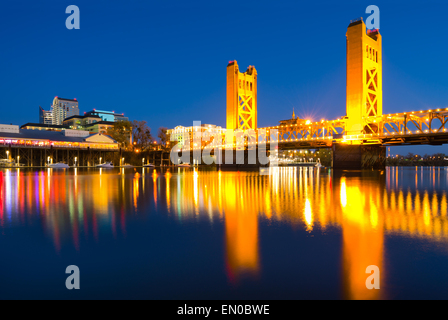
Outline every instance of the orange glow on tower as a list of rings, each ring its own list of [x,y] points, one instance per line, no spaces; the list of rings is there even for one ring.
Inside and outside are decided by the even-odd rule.
[[[362,19],[351,22],[347,29],[346,38],[347,55],[346,103],[346,110],[348,118],[346,128],[346,134],[351,135],[365,133],[378,133],[378,126],[365,118],[366,117],[382,116],[382,39],[378,30],[366,30],[366,26]]]
[[[227,118],[226,123],[227,129],[239,129],[243,130],[252,129],[257,129],[257,72],[254,66],[249,66],[246,72],[242,73],[239,70],[236,59],[235,61],[230,61],[227,67]]]

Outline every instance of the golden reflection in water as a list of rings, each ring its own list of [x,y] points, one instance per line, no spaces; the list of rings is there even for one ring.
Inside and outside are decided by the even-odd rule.
[[[257,274],[259,269],[258,246],[258,213],[255,207],[248,206],[245,200],[251,198],[251,184],[246,184],[245,179],[238,175],[233,178],[223,180],[223,191],[226,196],[223,208],[225,215],[226,243],[227,255],[227,270],[230,280],[234,282],[238,280],[239,276],[245,273]],[[249,202],[253,204],[259,202]]]
[[[376,290],[368,291],[365,287],[366,267],[373,264],[380,267],[382,284],[387,280],[387,270],[383,269],[384,234],[390,234],[448,243],[448,227],[446,186],[448,182],[445,171],[441,171],[436,168],[397,173],[401,169],[393,168],[387,169],[384,173],[374,172],[355,175],[339,174],[313,168],[287,167],[270,168],[270,175],[260,175],[256,172],[231,172],[196,170],[181,168],[160,171],[147,169],[144,175],[127,173],[123,170],[115,171],[101,170],[68,172],[51,169],[32,171],[12,169],[1,170],[0,187],[0,228],[3,235],[10,225],[24,225],[34,217],[39,218],[45,233],[52,238],[56,250],[69,241],[78,250],[82,250],[85,241],[98,241],[110,232],[114,237],[126,236],[126,223],[127,215],[138,210],[141,215],[149,211],[152,205],[158,210],[180,221],[221,221],[225,229],[225,256],[229,278],[236,282],[243,275],[255,276],[261,273],[259,241],[259,223],[273,224],[279,222],[296,230],[305,230],[310,233],[320,232],[331,226],[340,229],[342,234],[343,280],[346,297],[357,299],[375,299],[385,297]]]
[[[362,186],[361,180],[352,179],[348,180],[345,176],[342,176],[340,182],[340,193],[342,213],[342,217],[341,221],[343,236],[343,277],[345,298],[352,299],[378,299],[382,291],[378,290],[370,290],[366,288],[366,280],[368,276],[365,269],[370,265],[374,265],[378,267],[380,271],[380,279],[384,279],[385,272],[382,261],[383,257],[383,229],[379,229],[380,219],[375,203],[376,195],[382,191],[378,186]]]
[[[133,193],[134,205],[134,209],[137,210],[138,204],[137,206],[137,202],[139,195],[139,184],[140,176],[138,172],[136,173],[135,173],[133,181]]]
[[[170,196],[170,192],[171,192],[170,188],[170,184],[171,174],[168,170],[165,175],[166,183],[166,189],[165,194],[166,196],[166,200],[167,210],[169,214],[171,211],[171,205],[170,200],[171,202]]]
[[[154,200],[156,208],[157,208],[157,189],[156,185],[158,176],[156,169],[153,169],[153,192]]]
[[[81,237],[98,241],[100,236],[100,227],[103,231],[110,229],[115,237],[117,233],[116,223],[120,223],[125,235],[125,224],[124,213],[136,211],[139,205],[147,200],[140,193],[140,176],[137,172],[132,179],[126,179],[124,172],[116,173],[96,170],[87,174],[81,173],[76,168],[74,172],[69,173],[64,170],[47,169],[40,171],[9,170],[0,170],[0,223],[1,233],[4,234],[5,220],[12,226],[17,225],[26,225],[33,218],[39,218],[46,234],[52,238],[56,251],[60,251],[63,242],[71,241],[76,250],[81,250]]]
[[[307,224],[307,231],[311,231],[313,227],[313,219],[311,206],[310,201],[307,197],[305,205],[305,213],[304,211],[306,226]]]

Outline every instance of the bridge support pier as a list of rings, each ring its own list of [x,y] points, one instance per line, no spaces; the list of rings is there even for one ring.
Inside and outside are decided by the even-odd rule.
[[[378,145],[357,145],[335,144],[334,143],[332,151],[332,167],[335,169],[353,170],[370,169],[385,169],[386,157],[386,147]]]

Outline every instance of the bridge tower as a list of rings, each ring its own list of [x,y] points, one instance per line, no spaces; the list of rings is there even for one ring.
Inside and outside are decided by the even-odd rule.
[[[226,125],[227,129],[239,129],[243,130],[252,129],[257,129],[257,72],[254,66],[249,66],[245,73],[240,73],[236,60],[234,61],[230,61],[227,67],[227,103],[226,107],[227,111]]]
[[[346,110],[348,119],[346,125],[346,134],[349,135],[365,133],[374,133],[378,132],[378,127],[375,123],[362,119],[365,117],[378,116],[382,115],[382,39],[378,30],[366,30],[366,26],[361,17],[360,19],[353,21],[349,24],[346,35],[346,47],[347,52],[346,59],[347,63],[346,76]]]

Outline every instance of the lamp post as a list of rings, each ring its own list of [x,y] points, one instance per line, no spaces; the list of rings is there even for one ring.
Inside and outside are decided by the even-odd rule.
[[[76,168],[77,165],[77,157],[75,157],[74,161],[75,163],[74,164]]]
[[[9,151],[6,151],[7,158],[6,156],[7,160],[9,160]]]
[[[142,158],[142,167],[144,164],[145,158]]]
[[[17,156],[17,166],[20,166],[20,156]]]
[[[48,164],[50,164],[50,156],[48,156],[47,161]]]
[[[100,157],[99,160],[99,164],[103,163],[101,162],[102,158],[103,157]]]

